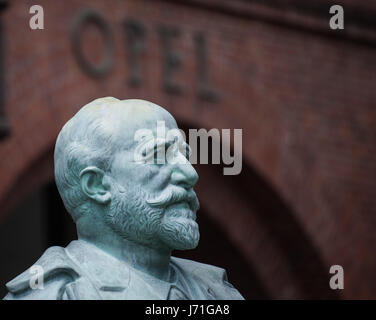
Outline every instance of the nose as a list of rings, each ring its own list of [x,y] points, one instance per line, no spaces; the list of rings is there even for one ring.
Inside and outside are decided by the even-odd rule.
[[[171,176],[172,183],[176,185],[180,186],[188,190],[194,186],[198,180],[198,175],[196,171],[193,167],[188,161],[187,163],[183,164],[177,164],[174,169]]]

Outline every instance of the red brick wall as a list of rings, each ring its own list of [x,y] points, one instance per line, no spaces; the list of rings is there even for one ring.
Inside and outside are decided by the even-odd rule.
[[[175,4],[169,1],[56,1],[38,0],[45,12],[45,29],[32,31],[29,27],[29,8],[35,1],[13,1],[2,15],[6,38],[5,45],[6,113],[13,129],[10,137],[0,142],[0,207],[6,208],[22,197],[13,189],[28,183],[23,179],[26,171],[35,170],[41,160],[51,149],[62,125],[83,105],[99,96],[114,96],[121,99],[144,98],[166,107],[180,122],[189,126],[211,128],[243,128],[243,160],[245,168],[252,168],[283,201],[291,215],[291,219],[307,237],[311,246],[317,253],[329,280],[329,266],[341,264],[345,271],[345,289],[338,294],[345,298],[373,298],[376,293],[376,278],[372,276],[376,263],[371,244],[376,241],[376,194],[375,163],[376,119],[374,79],[376,73],[375,50],[374,45],[356,41],[356,37],[338,37],[289,23],[285,24],[258,18],[257,11],[249,17],[206,7]],[[251,192],[247,193],[247,179],[252,176],[242,176],[242,191],[238,191],[238,179],[202,172],[202,176],[215,177],[216,184],[201,178],[199,188],[201,201],[224,227],[233,240],[252,264],[271,296],[278,298],[305,297],[304,286],[296,284],[296,273],[302,279],[311,262],[296,243],[294,248],[296,255],[294,259],[274,242],[268,243],[274,229],[260,217],[245,199],[254,197]],[[83,8],[92,8],[101,14],[110,26],[115,42],[114,67],[104,78],[93,78],[82,71],[73,55],[70,37],[72,21]],[[137,19],[147,30],[146,50],[142,57],[142,71],[144,79],[138,89],[128,85],[129,68],[126,43],[122,23],[127,18]],[[173,74],[183,90],[179,96],[164,91],[162,87],[162,51],[158,29],[160,25],[177,27],[181,34],[172,42],[182,61],[181,69]],[[200,31],[206,38],[210,83],[221,95],[217,102],[205,102],[197,96],[198,76],[194,37]],[[98,40],[94,33],[87,35],[85,48],[90,51],[93,59],[98,58]],[[52,175],[50,161],[43,174],[35,175],[29,189]],[[284,221],[283,216],[271,217],[270,224]],[[218,202],[218,193],[226,203]],[[308,279],[307,287],[316,280]]]

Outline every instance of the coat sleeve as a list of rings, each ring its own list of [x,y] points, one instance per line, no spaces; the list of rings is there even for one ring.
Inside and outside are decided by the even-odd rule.
[[[32,289],[31,286],[21,291],[21,290],[10,292],[2,299],[6,300],[58,300],[62,299],[63,294],[65,290],[66,285],[71,282],[71,278],[67,275],[62,274],[44,283],[42,287]]]
[[[45,251],[45,252],[35,264],[12,280],[7,283],[6,286],[9,292],[4,298],[4,300],[12,300],[25,299],[29,300],[42,299],[51,300],[61,299],[67,284],[76,280],[80,276],[75,265],[67,255],[64,248],[60,247],[51,247]],[[41,278],[41,285],[33,286],[36,269],[39,273],[38,282]]]

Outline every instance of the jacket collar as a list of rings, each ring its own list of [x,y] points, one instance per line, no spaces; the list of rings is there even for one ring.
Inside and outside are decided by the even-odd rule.
[[[69,256],[77,265],[80,269],[80,273],[89,279],[97,290],[100,296],[106,299],[158,299],[167,300],[170,290],[175,281],[170,283],[156,278],[133,268],[131,266],[107,253],[94,245],[82,240],[74,240],[66,247],[66,251]],[[176,279],[176,269],[171,265],[173,271]]]

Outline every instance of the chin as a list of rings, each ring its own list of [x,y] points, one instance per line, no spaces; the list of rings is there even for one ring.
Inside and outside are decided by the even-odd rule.
[[[200,234],[198,225],[192,218],[178,217],[179,218],[169,219],[169,223],[164,226],[162,234],[161,234],[163,242],[170,248],[173,250],[188,250],[196,248],[199,242]]]
[[[187,243],[183,243],[177,244],[175,243],[172,249],[173,250],[181,250],[179,251],[190,250],[194,249],[198,246],[198,242],[200,241],[196,240],[198,241]]]

